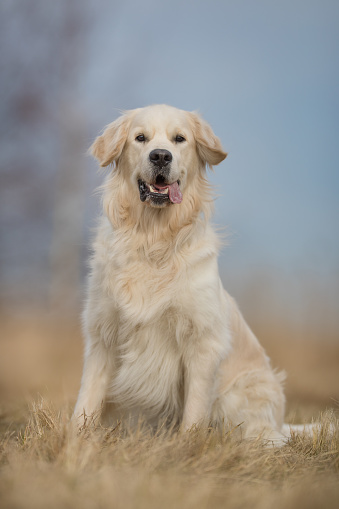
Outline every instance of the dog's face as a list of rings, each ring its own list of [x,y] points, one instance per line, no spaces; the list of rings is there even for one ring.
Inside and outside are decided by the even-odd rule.
[[[151,206],[162,207],[172,204],[180,204],[183,198],[182,191],[185,187],[189,172],[189,168],[194,165],[196,156],[193,137],[186,115],[179,111],[172,109],[149,108],[136,113],[131,123],[127,143],[125,156],[128,160],[128,165],[132,169],[132,179],[138,182],[140,197],[141,201],[148,202]]]
[[[141,201],[153,207],[162,208],[181,203],[187,187],[195,176],[199,168],[205,168],[206,164],[215,165],[222,161],[227,155],[222,149],[219,139],[215,136],[208,124],[201,119],[197,114],[188,112],[164,105],[156,105],[148,107],[129,111],[107,127],[103,134],[94,143],[92,147],[92,153],[100,162],[102,166],[106,166],[114,162],[127,179],[132,189],[138,189],[139,196]]]

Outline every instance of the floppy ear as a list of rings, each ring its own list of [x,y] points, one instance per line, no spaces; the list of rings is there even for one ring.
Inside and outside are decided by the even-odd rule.
[[[128,114],[123,114],[122,116],[107,126],[102,135],[96,138],[89,150],[92,155],[99,161],[101,167],[105,167],[117,160],[121,154],[127,138],[130,121]]]
[[[197,113],[191,111],[190,115],[192,123],[193,132],[197,145],[198,153],[202,160],[210,166],[216,165],[223,161],[227,157],[227,153],[223,151],[220,140],[214,133],[208,123],[201,118]]]

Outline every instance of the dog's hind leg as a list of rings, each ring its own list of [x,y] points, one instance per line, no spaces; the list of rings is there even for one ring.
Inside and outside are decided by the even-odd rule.
[[[212,416],[214,421],[219,422],[225,421],[231,424],[236,430],[236,434],[240,434],[241,438],[248,439],[261,439],[273,444],[282,445],[286,442],[287,437],[283,433],[282,428],[284,413],[284,406],[285,400],[282,388],[281,381],[284,375],[279,375],[268,369],[260,369],[240,374],[229,387],[225,388],[219,395],[213,407]]]

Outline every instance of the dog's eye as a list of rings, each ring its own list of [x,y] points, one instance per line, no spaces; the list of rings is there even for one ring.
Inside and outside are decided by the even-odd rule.
[[[184,142],[185,141],[187,140],[183,137],[184,136],[178,135],[175,138],[175,142],[180,143]]]
[[[138,135],[135,139],[136,141],[143,142],[146,140],[144,135],[142,134]]]

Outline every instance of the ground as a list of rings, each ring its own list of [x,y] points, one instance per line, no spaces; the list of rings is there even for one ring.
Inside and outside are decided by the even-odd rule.
[[[71,432],[68,421],[79,387],[82,364],[82,342],[78,324],[47,318],[7,319],[1,320],[0,371],[0,506],[6,508],[124,508],[245,508],[337,508],[339,499],[339,429],[338,425],[339,345],[334,341],[304,341],[277,327],[271,330],[256,331],[272,360],[273,366],[287,371],[287,421],[306,422],[314,419],[320,423],[312,435],[294,435],[284,448],[270,448],[259,442],[237,442],[232,436],[232,429],[220,434],[214,430],[194,429],[183,435],[165,432],[162,428],[155,436],[141,425],[138,432],[131,433],[122,423],[112,430],[103,428],[85,429],[76,436]]]

